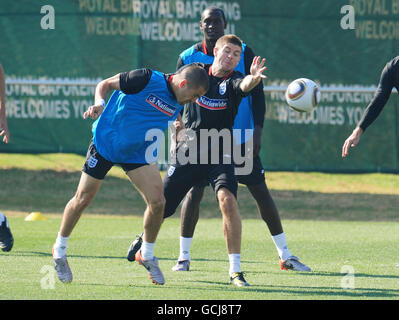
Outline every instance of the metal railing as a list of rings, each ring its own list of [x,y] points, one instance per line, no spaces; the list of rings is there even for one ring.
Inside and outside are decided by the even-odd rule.
[[[51,79],[47,80],[35,79],[6,79],[6,84],[11,85],[32,85],[36,86],[43,85],[47,85],[78,86],[96,86],[102,79],[96,80],[63,80]],[[320,86],[319,89],[320,92],[349,92],[370,93],[374,93],[378,87],[374,86]],[[288,86],[264,86],[264,92],[285,92]],[[393,92],[397,92],[394,89]]]

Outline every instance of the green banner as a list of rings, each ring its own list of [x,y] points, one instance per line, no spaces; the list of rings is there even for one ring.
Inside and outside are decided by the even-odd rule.
[[[267,77],[263,85],[286,87],[292,80],[303,77],[313,79],[322,87],[344,86],[348,88],[375,87],[378,83],[381,71],[387,62],[399,53],[399,0],[332,0],[328,1],[310,0],[304,1],[288,0],[282,1],[262,0],[212,1],[190,0],[17,0],[1,0],[0,5],[0,61],[6,73],[7,87],[6,107],[11,139],[9,144],[0,144],[0,152],[70,152],[85,154],[91,137],[91,120],[83,120],[82,114],[93,101],[95,85],[99,81],[120,72],[142,67],[148,67],[168,73],[174,71],[179,53],[203,38],[198,24],[202,10],[212,4],[224,9],[228,22],[226,33],[235,33],[259,55],[267,58]],[[266,170],[372,171],[399,172],[397,93],[393,94],[380,116],[362,137],[360,143],[345,160],[341,158],[341,148],[347,136],[351,133],[373,95],[372,89],[370,92],[322,92],[320,104],[312,114],[301,114],[290,109],[287,105],[282,91],[266,91],[267,110],[263,133],[261,156]]]

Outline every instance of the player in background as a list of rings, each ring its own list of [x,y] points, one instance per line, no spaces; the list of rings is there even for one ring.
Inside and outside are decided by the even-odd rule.
[[[237,176],[238,182],[245,184],[257,203],[259,213],[267,225],[278,253],[280,268],[284,270],[310,271],[309,267],[300,262],[298,258],[292,255],[289,249],[278,211],[265,182],[264,171],[259,154],[261,146],[261,137],[266,107],[262,81],[251,92],[249,96],[244,98],[240,104],[233,128],[242,130],[241,137],[234,137],[241,140],[243,150],[245,141],[244,130],[249,129],[253,130],[253,171],[247,176]],[[223,10],[217,7],[209,7],[201,14],[200,28],[203,33],[203,41],[194,45],[181,53],[178,59],[177,68],[193,62],[210,63],[214,61],[213,49],[217,40],[224,35],[227,23]],[[196,225],[199,217],[199,207],[204,193],[204,189],[208,184],[206,180],[191,188],[183,202],[181,210],[181,223],[180,252],[177,263],[173,268],[174,271],[188,271],[190,266],[190,250]],[[244,75],[250,74],[250,67],[255,56],[251,48],[244,43],[242,47],[241,59],[235,70],[239,71]],[[141,235],[131,244],[130,251],[131,255],[140,247]],[[177,131],[185,125],[177,120],[175,125]]]
[[[53,258],[56,271],[60,280],[65,283],[72,281],[72,273],[67,260],[67,248],[68,240],[83,211],[91,202],[101,187],[104,177],[114,164],[118,164],[123,168],[131,182],[142,196],[147,206],[144,215],[143,224],[145,232],[143,244],[137,259],[146,269],[151,280],[156,284],[164,285],[164,278],[158,264],[158,260],[154,255],[155,242],[162,223],[165,203],[162,180],[156,162],[159,146],[153,151],[153,140],[145,140],[150,130],[164,131],[170,123],[174,121],[179,114],[184,104],[193,101],[202,95],[208,90],[209,82],[207,74],[203,67],[193,64],[181,69],[174,74],[168,75],[149,69],[140,69],[118,74],[102,81],[97,85],[95,93],[95,104],[84,113],[84,118],[90,117],[96,120],[92,126],[93,140],[89,147],[86,160],[83,167],[80,181],[75,195],[66,205],[57,239],[53,247]],[[107,93],[115,89],[106,106],[105,101]]]
[[[376,119],[379,115],[389,99],[394,86],[399,93],[399,56],[397,56],[388,62],[387,62],[381,73],[379,84],[373,98],[365,110],[358,124],[349,137],[345,141],[342,147],[342,157],[347,157],[349,153],[349,149],[355,147],[359,142],[361,136],[365,131]],[[399,267],[398,263],[397,267]]]
[[[352,133],[345,141],[342,148],[342,157],[348,156],[350,148],[356,146],[359,142],[361,136],[369,125],[370,126],[378,116],[384,107],[388,100],[394,86],[399,93],[399,55],[386,64],[382,71],[377,89],[373,98],[364,112],[360,121]]]
[[[5,84],[5,77],[3,68],[0,63],[0,137],[4,143],[8,143],[10,138],[7,122],[6,115],[6,110],[5,99],[6,95]],[[0,211],[0,248],[5,252],[11,251],[14,243],[14,239],[10,229],[8,221],[5,215]]]

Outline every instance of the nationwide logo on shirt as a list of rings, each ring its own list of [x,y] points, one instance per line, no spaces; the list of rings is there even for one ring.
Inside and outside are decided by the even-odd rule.
[[[147,102],[160,111],[170,116],[172,116],[175,112],[177,108],[174,106],[169,104],[160,98],[153,94],[151,94],[146,98],[146,102]]]
[[[228,107],[227,103],[227,99],[211,99],[205,96],[200,96],[196,101],[196,103],[205,108],[212,110],[223,110],[227,108]]]

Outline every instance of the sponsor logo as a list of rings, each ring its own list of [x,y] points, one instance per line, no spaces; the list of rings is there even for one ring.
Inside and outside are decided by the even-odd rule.
[[[169,104],[160,98],[153,94],[151,94],[146,98],[146,102],[147,102],[154,107],[160,111],[168,115],[168,116],[172,116],[176,111],[177,108],[174,106]]]
[[[203,107],[207,109],[214,110],[222,110],[227,109],[228,105],[227,103],[227,99],[211,99],[205,96],[200,96],[196,101],[196,103]]]

